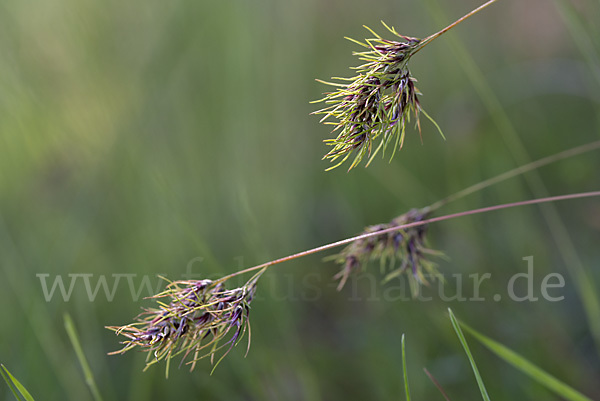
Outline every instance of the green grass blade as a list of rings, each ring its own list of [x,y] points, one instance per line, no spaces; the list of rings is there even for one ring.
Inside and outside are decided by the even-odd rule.
[[[410,401],[410,393],[408,380],[407,371],[406,359],[405,348],[405,336],[403,333],[401,341],[402,353],[402,360],[403,370],[404,382],[406,398],[406,401]]]
[[[89,388],[95,401],[102,401],[102,399],[91,370],[81,347],[75,326],[69,314],[65,312],[64,317],[64,325],[70,340],[77,356],[79,362],[84,374],[85,381]]]
[[[600,71],[597,67],[600,63],[600,58],[596,49],[592,38],[596,35],[590,32],[587,32],[582,21],[575,8],[570,2],[562,0],[553,0],[559,12],[559,14],[563,19],[567,28],[572,36],[574,44],[578,47],[581,53],[584,57],[591,73],[599,85],[600,83]]]
[[[33,397],[30,394],[25,388],[8,370],[3,364],[0,364],[0,372],[17,400],[21,401],[23,399],[27,401],[34,401]]]
[[[490,399],[474,359],[458,322],[453,313],[449,307],[449,315],[454,329],[466,353],[471,365],[482,396],[483,400],[490,401]]]
[[[0,365],[0,373],[14,395],[17,400],[21,401],[22,399],[20,395],[18,394],[16,389],[12,382],[7,374],[5,374],[5,369],[4,365]]]
[[[530,377],[548,389],[566,400],[575,401],[591,401],[591,399],[580,393],[530,362],[512,350],[480,333],[463,323],[459,323],[463,328],[474,337],[483,345],[499,357],[505,361]]]

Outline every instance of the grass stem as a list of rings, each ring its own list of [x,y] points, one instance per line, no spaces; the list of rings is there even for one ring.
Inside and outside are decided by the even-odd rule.
[[[490,0],[484,4],[466,14],[465,15],[441,30],[429,36],[421,41],[417,48],[413,53],[414,54],[421,50],[424,47],[432,41],[445,33],[457,25],[461,23],[467,19],[481,11],[490,5],[496,2],[498,0]]]
[[[275,265],[334,248],[362,239],[387,233],[409,228],[471,215],[479,214],[499,210],[521,206],[548,203],[558,201],[600,196],[600,191],[594,191],[590,192],[586,192],[555,196],[541,198],[515,202],[480,208],[432,218],[407,224],[399,225],[375,232],[363,234],[317,247],[274,260],[235,272],[220,279],[222,281],[240,275],[258,270],[267,268]]]
[[[430,210],[436,210],[449,203],[511,178],[547,165],[557,161],[595,150],[600,149],[600,140],[572,148],[550,156],[545,157],[490,178],[468,187],[453,194],[429,206]]]

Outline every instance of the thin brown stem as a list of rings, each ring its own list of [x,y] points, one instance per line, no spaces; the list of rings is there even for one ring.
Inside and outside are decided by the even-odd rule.
[[[425,368],[424,367],[424,371],[425,373],[433,383],[440,392],[446,401],[450,401],[450,399],[449,398],[440,384],[430,372]]]
[[[451,24],[439,31],[422,40],[413,54],[419,51],[429,43],[435,39],[470,17],[476,14],[485,8],[497,1],[498,0],[489,0],[489,1],[468,13]]]
[[[498,183],[557,161],[595,150],[600,149],[600,140],[572,148],[564,151],[532,162],[503,173],[468,187],[453,194],[429,206],[430,210],[434,211],[447,204],[454,201]]]
[[[274,265],[324,251],[362,239],[380,235],[395,231],[461,217],[521,206],[554,202],[562,200],[570,200],[574,199],[600,196],[600,191],[588,192],[562,195],[496,205],[447,215],[416,222],[396,226],[386,229],[370,233],[363,234],[346,239],[324,245],[281,258],[242,270],[223,277],[221,281],[243,274],[270,267]]]

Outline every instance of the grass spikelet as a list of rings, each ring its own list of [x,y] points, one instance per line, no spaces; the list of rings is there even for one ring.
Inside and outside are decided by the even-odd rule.
[[[244,286],[233,289],[226,289],[224,285],[227,277],[219,280],[192,280],[171,282],[164,291],[150,298],[156,299],[159,307],[146,309],[136,318],[134,323],[123,326],[109,326],[115,333],[126,337],[123,348],[110,354],[122,354],[133,349],[140,349],[148,353],[146,368],[159,361],[166,360],[167,369],[166,374],[168,378],[168,367],[172,358],[183,353],[181,364],[189,357],[190,370],[194,369],[197,361],[208,356],[215,369],[218,364],[242,338],[249,326],[250,305],[256,290],[256,284],[264,269],[256,273]],[[215,363],[215,356],[219,354],[219,358]]]
[[[362,42],[346,38],[366,49],[354,53],[364,64],[354,68],[358,74],[351,78],[332,78],[341,82],[331,82],[319,81],[337,88],[332,92],[326,93],[321,101],[329,106],[312,113],[323,115],[321,122],[333,125],[333,132],[337,132],[337,138],[324,140],[332,148],[323,158],[337,164],[327,170],[335,168],[344,163],[354,153],[354,158],[348,170],[355,167],[367,156],[367,166],[380,150],[385,151],[390,144],[394,146],[392,157],[396,150],[403,146],[405,135],[405,127],[413,116],[420,134],[419,116],[422,111],[418,96],[420,93],[415,85],[416,79],[412,77],[408,65],[411,56],[421,47],[421,39],[400,35],[392,28],[383,23],[389,32],[397,37],[400,41],[384,39],[369,28],[364,26],[375,36]]]
[[[444,256],[441,252],[428,248],[426,244],[427,224],[390,231],[394,227],[419,222],[427,219],[432,212],[427,208],[422,209],[413,209],[406,213],[395,218],[390,223],[368,226],[362,234],[369,234],[386,230],[385,233],[355,240],[346,247],[338,254],[330,258],[343,266],[341,271],[333,277],[339,281],[338,290],[341,290],[350,276],[356,272],[364,270],[370,261],[378,260],[381,266],[381,270],[387,273],[384,281],[388,281],[406,272],[414,295],[419,285],[428,283],[427,277],[437,275],[437,266],[426,257],[430,256]]]
[[[333,148],[322,158],[336,164],[326,170],[335,169],[355,154],[348,171],[357,166],[367,156],[367,167],[380,150],[385,151],[389,145],[393,144],[392,159],[397,149],[402,149],[404,142],[406,125],[413,115],[421,139],[420,113],[428,118],[444,138],[443,134],[439,126],[422,108],[418,98],[421,94],[415,86],[416,79],[411,75],[408,64],[412,56],[434,40],[464,21],[498,0],[490,0],[441,30],[423,39],[416,38],[402,35],[382,21],[383,26],[398,40],[385,39],[369,27],[363,26],[374,36],[362,42],[351,38],[346,38],[364,49],[352,53],[365,63],[353,68],[358,74],[350,78],[333,77],[336,82],[318,81],[336,88],[333,92],[325,93],[325,97],[313,103],[323,102],[327,106],[312,113],[322,115],[320,122],[334,126],[332,133],[337,133],[336,138],[323,141]]]

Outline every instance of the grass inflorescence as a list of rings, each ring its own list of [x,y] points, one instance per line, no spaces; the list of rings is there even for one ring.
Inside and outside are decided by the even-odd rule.
[[[209,356],[215,367],[242,338],[249,325],[250,304],[254,296],[258,279],[271,266],[342,246],[347,246],[337,254],[329,257],[344,267],[333,277],[339,281],[338,289],[342,288],[350,276],[364,269],[370,261],[378,261],[386,274],[384,282],[406,273],[414,296],[418,293],[420,284],[427,284],[427,277],[437,277],[437,266],[428,257],[444,256],[442,252],[429,248],[427,238],[428,229],[430,224],[460,217],[520,206],[547,203],[556,201],[600,196],[600,191],[563,195],[516,202],[470,210],[432,218],[433,213],[449,203],[513,177],[563,159],[599,149],[600,141],[595,141],[521,166],[464,189],[424,208],[410,210],[387,223],[369,226],[359,235],[300,252],[238,271],[216,280],[192,280],[171,282],[164,291],[150,298],[156,300],[160,307],[146,309],[130,325],[106,327],[126,337],[123,348],[110,354],[122,354],[130,350],[136,349],[148,352],[147,367],[161,360],[167,360],[167,375],[171,358],[183,354],[181,364],[191,355],[187,363],[192,371],[199,359]],[[243,286],[229,290],[224,287],[228,279],[248,273],[256,273]],[[221,355],[215,364],[215,355]]]
[[[366,49],[353,53],[366,63],[354,68],[358,74],[351,78],[333,77],[337,82],[319,81],[337,88],[334,92],[326,93],[322,100],[328,106],[313,113],[323,115],[321,122],[334,125],[333,132],[337,132],[337,138],[324,140],[332,148],[323,158],[336,163],[330,170],[342,164],[355,152],[355,156],[348,170],[359,164],[364,157],[368,158],[367,166],[380,150],[385,151],[389,144],[393,144],[395,150],[402,147],[404,142],[406,125],[413,116],[420,133],[419,116],[421,112],[429,117],[423,110],[418,97],[420,93],[415,85],[416,80],[411,74],[408,63],[412,55],[423,46],[422,39],[401,35],[394,29],[382,22],[389,32],[395,35],[400,41],[385,39],[366,26],[375,37],[367,39],[363,42],[348,38]]]
[[[248,331],[248,349],[250,345],[250,305],[254,297],[258,280],[267,268],[280,263],[345,245],[339,253],[330,257],[343,267],[334,277],[340,290],[352,275],[366,268],[369,263],[378,261],[387,281],[405,274],[408,278],[413,294],[417,294],[421,284],[428,284],[428,278],[439,276],[436,264],[429,259],[444,254],[429,247],[427,237],[429,224],[459,217],[520,206],[600,196],[600,191],[541,198],[465,211],[433,218],[433,213],[448,203],[489,186],[558,160],[598,148],[599,144],[595,142],[532,162],[462,190],[424,208],[410,210],[387,223],[368,226],[362,233],[354,237],[331,243],[235,272],[218,280],[192,280],[171,282],[164,291],[151,297],[159,306],[145,309],[130,325],[106,327],[126,338],[123,348],[110,354],[122,354],[135,348],[147,353],[146,368],[162,360],[166,361],[167,376],[170,362],[177,355],[193,370],[200,359],[209,357],[214,369]],[[409,69],[409,60],[427,44],[461,22],[497,0],[489,1],[435,34],[422,39],[401,35],[383,22],[383,26],[400,40],[387,40],[367,28],[375,36],[362,42],[350,39],[365,49],[354,53],[365,63],[355,68],[358,74],[351,78],[334,78],[337,82],[323,82],[337,88],[322,99],[326,107],[314,113],[323,115],[321,122],[333,125],[338,137],[324,141],[333,148],[323,157],[334,164],[330,169],[336,168],[354,155],[349,170],[357,166],[366,156],[368,165],[379,152],[383,153],[393,144],[392,157],[404,144],[406,126],[413,118],[416,127],[421,135],[420,114],[424,113],[442,133],[437,125],[421,107],[416,81]],[[450,314],[454,325],[472,364],[483,396],[488,397],[458,324]],[[242,286],[230,290],[224,286],[230,278],[251,272],[255,274]],[[409,400],[409,395],[403,337],[402,352],[406,394]]]
[[[128,338],[121,349],[110,354],[121,354],[133,349],[138,348],[148,353],[147,367],[163,359],[167,359],[167,376],[168,374],[168,362],[175,356],[183,354],[182,363],[191,353],[191,358],[188,362],[192,371],[198,360],[209,356],[215,367],[242,338],[250,326],[249,320],[250,304],[255,294],[257,281],[264,269],[257,273],[242,287],[231,289],[225,289],[226,278],[214,281],[210,280],[188,280],[171,282],[164,291],[150,298],[158,300],[166,299],[168,302],[158,301],[159,308],[147,308],[136,318],[136,322],[123,326],[109,326],[108,328]],[[215,364],[215,355],[224,349],[225,351]],[[249,335],[248,348],[250,344]]]
[[[436,276],[436,266],[425,258],[426,255],[444,255],[425,246],[426,225],[451,219],[521,206],[600,196],[600,191],[593,191],[520,201],[465,211],[443,216],[428,218],[429,208],[412,210],[389,223],[370,227],[358,236],[331,243],[235,272],[218,280],[198,280],[176,281],[169,284],[166,290],[150,298],[155,299],[167,298],[169,303],[158,301],[160,308],[148,308],[136,318],[136,322],[122,326],[108,326],[107,328],[129,339],[122,342],[124,348],[108,354],[122,354],[133,349],[140,349],[148,354],[146,368],[159,361],[166,360],[167,377],[171,359],[183,353],[182,364],[191,353],[193,357],[187,363],[192,371],[198,360],[209,356],[214,366],[212,371],[250,329],[249,320],[250,304],[256,291],[257,280],[268,267],[344,245],[349,246],[334,258],[345,266],[334,278],[340,279],[340,289],[349,277],[369,260],[378,259],[384,266],[387,261],[401,260],[400,267],[394,263],[386,279],[392,278],[410,270],[409,278],[414,295],[422,284],[427,283],[424,271]],[[229,278],[255,271],[254,275],[244,286],[229,290],[223,286]],[[215,364],[215,354],[225,349]]]
[[[385,39],[367,26],[364,27],[375,37],[367,39],[363,42],[346,37],[366,50],[352,53],[365,63],[354,68],[358,74],[351,78],[333,77],[334,82],[318,81],[336,88],[333,92],[329,92],[321,99],[314,102],[324,102],[327,106],[312,113],[322,115],[320,122],[334,126],[332,133],[337,133],[337,137],[323,141],[333,148],[322,158],[336,164],[326,170],[335,169],[355,154],[354,158],[348,170],[354,168],[367,156],[367,167],[380,150],[384,151],[393,143],[392,159],[397,149],[404,145],[406,125],[413,116],[421,137],[420,114],[422,113],[433,123],[444,139],[444,135],[438,124],[424,111],[418,98],[421,94],[415,86],[416,79],[412,76],[408,65],[411,57],[431,42],[451,29],[498,0],[490,0],[441,30],[423,39],[402,35],[382,21],[383,26],[399,40]]]
[[[342,288],[350,276],[365,269],[369,261],[379,261],[382,271],[386,273],[385,282],[406,272],[414,295],[420,285],[428,282],[427,277],[437,275],[437,266],[427,258],[431,256],[442,256],[443,253],[432,249],[427,246],[427,224],[420,225],[388,231],[394,227],[401,227],[426,220],[431,214],[430,208],[413,209],[395,218],[388,223],[373,225],[366,227],[362,234],[374,234],[378,232],[385,232],[381,234],[358,239],[347,246],[339,253],[330,258],[342,266],[342,270],[334,277],[339,280],[338,290]]]

